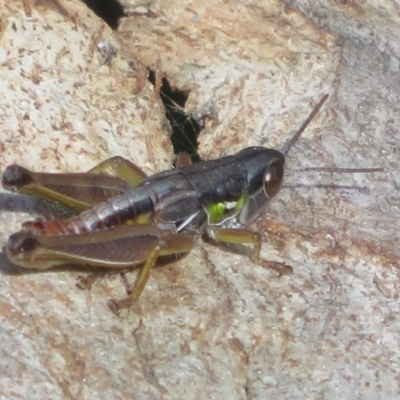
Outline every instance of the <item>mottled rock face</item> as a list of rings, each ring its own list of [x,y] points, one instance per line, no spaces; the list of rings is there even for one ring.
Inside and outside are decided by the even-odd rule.
[[[127,16],[114,33],[79,0],[32,1],[9,0],[1,5],[0,66],[0,170],[13,162],[35,171],[81,172],[116,154],[132,160],[149,173],[170,168],[173,156],[169,138],[170,130],[157,90],[163,76],[175,87],[189,94],[185,110],[203,122],[199,150],[204,160],[234,153],[244,147],[260,145],[280,149],[323,95],[329,92],[329,100],[287,157],[284,187],[253,227],[267,236],[261,253],[264,258],[286,262],[294,268],[293,274],[279,279],[271,272],[251,264],[243,254],[199,243],[189,256],[172,265],[154,270],[139,303],[117,318],[106,308],[107,299],[125,295],[120,278],[107,275],[86,292],[75,288],[75,279],[83,271],[68,270],[21,274],[1,256],[0,310],[3,371],[0,380],[0,394],[5,397],[134,398],[299,398],[351,398],[357,392],[362,398],[374,397],[378,390],[389,398],[398,393],[398,334],[400,322],[397,304],[399,217],[399,102],[400,92],[397,12],[391,2],[335,2],[271,1],[250,5],[233,2],[156,2],[144,5],[129,1],[122,2]],[[1,244],[26,221],[38,215],[38,203],[1,191],[0,202]],[[384,173],[339,175],[316,173],[290,174],[291,170],[307,166],[384,167]],[[147,81],[148,69],[156,72],[155,88]],[[134,273],[127,275],[128,282],[136,279]]]

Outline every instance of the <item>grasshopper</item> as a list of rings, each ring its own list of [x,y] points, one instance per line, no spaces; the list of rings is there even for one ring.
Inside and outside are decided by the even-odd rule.
[[[7,190],[50,200],[74,215],[53,221],[38,219],[24,223],[21,231],[11,235],[5,247],[8,258],[17,265],[40,270],[66,264],[124,270],[134,266],[143,265],[130,296],[120,300],[110,300],[108,305],[115,314],[137,301],[148,280],[150,272],[159,259],[187,254],[193,247],[197,236],[204,234],[216,242],[253,245],[249,259],[255,264],[275,269],[280,274],[290,273],[293,269],[284,263],[264,260],[260,256],[262,237],[260,233],[252,231],[247,228],[260,214],[268,203],[279,191],[283,180],[285,156],[329,96],[325,95],[296,133],[280,151],[263,147],[249,147],[236,154],[218,159],[180,166],[148,177],[138,166],[120,157],[115,157],[108,159],[86,173],[68,174],[53,174],[32,172],[18,165],[8,166],[3,174],[2,185]]]

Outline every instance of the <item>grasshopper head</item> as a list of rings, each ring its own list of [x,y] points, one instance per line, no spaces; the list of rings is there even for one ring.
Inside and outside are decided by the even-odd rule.
[[[240,226],[246,226],[254,220],[260,213],[269,200],[279,192],[283,181],[284,173],[284,165],[285,159],[283,154],[279,151],[262,147],[251,147],[243,150],[239,154],[242,165],[246,167],[247,175],[247,192],[244,198],[244,203],[237,216],[237,220]]]
[[[283,181],[284,173],[284,158],[282,154],[278,154],[282,157],[273,157],[270,162],[264,173],[263,180],[263,187],[266,194],[270,199],[276,195],[279,191],[281,187]]]
[[[263,147],[251,147],[243,150],[239,153],[241,161],[245,164],[247,171],[247,175],[248,193],[250,196],[254,193],[258,192],[262,189],[268,199],[274,197],[279,191],[283,181],[285,156],[279,151]]]

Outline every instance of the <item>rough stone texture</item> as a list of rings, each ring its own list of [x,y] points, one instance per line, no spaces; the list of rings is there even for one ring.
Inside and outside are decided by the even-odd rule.
[[[204,159],[232,153],[248,145],[266,145],[280,149],[325,92],[331,95],[326,104],[288,156],[286,186],[254,227],[268,235],[262,249],[264,258],[284,261],[294,266],[294,274],[279,278],[272,272],[251,264],[245,256],[200,243],[188,257],[173,265],[155,269],[139,303],[117,318],[106,309],[107,298],[124,296],[119,277],[106,277],[88,292],[75,288],[76,271],[20,273],[1,257],[0,312],[0,395],[6,398],[121,398],[210,399],[396,398],[400,392],[398,276],[399,206],[399,102],[400,91],[396,3],[392,2],[261,1],[257,2],[123,2],[128,16],[114,35],[94,14],[77,1],[23,3],[15,0],[1,3],[0,72],[1,170],[13,161],[39,171],[81,171],[116,153],[133,160],[149,173],[168,168],[172,155],[167,139],[169,132],[158,97],[146,80],[146,66],[167,77],[173,85],[190,92],[187,111],[205,119],[199,149]],[[1,242],[35,212],[35,206],[23,197],[0,193]],[[383,167],[385,172],[366,174],[289,173],[304,166]],[[97,46],[112,43],[117,55],[107,59]]]

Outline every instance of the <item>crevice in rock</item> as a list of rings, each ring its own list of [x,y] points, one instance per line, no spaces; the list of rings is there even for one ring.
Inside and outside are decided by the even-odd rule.
[[[159,90],[161,99],[164,105],[166,116],[170,123],[172,128],[171,140],[172,142],[175,154],[182,153],[186,153],[190,155],[192,162],[197,162],[201,159],[197,153],[198,144],[197,139],[202,127],[202,122],[196,119],[189,113],[185,110],[185,106],[189,93],[176,88],[172,88],[168,80],[164,77],[161,81],[161,86]],[[149,81],[155,86],[155,71],[149,71]]]
[[[121,4],[116,0],[82,0],[91,10],[95,12],[95,14],[104,20],[113,30],[117,29],[120,19],[126,15]]]

